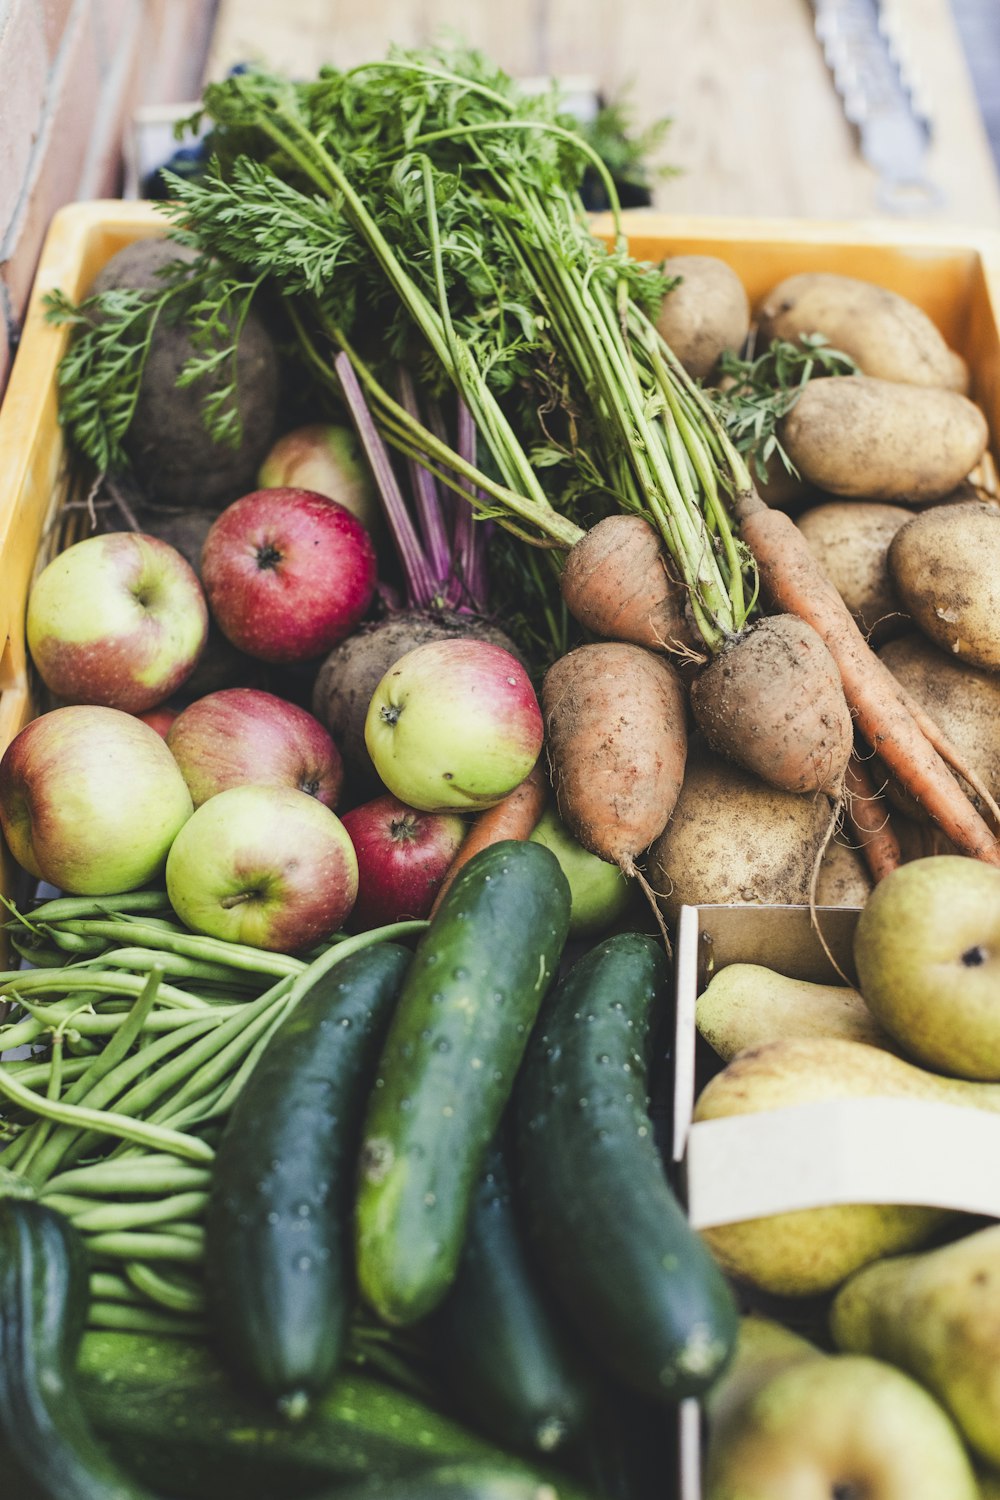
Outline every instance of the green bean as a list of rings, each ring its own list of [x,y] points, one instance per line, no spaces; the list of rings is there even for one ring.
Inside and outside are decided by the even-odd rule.
[[[87,937],[74,931],[43,923],[39,929],[59,951],[89,956],[96,956],[102,953],[107,946],[105,941],[99,937]]]
[[[109,1111],[101,1111],[49,1100],[19,1084],[5,1068],[0,1065],[0,1091],[13,1101],[37,1115],[63,1123],[87,1126],[104,1134],[115,1135],[142,1145],[149,1144],[193,1160],[210,1161],[214,1159],[214,1151],[205,1141]]]
[[[33,1017],[29,1016],[25,1020],[0,1027],[0,1050],[10,1050],[34,1043],[44,1034],[46,1028]]]
[[[111,1272],[98,1270],[90,1272],[89,1287],[91,1298],[97,1300],[129,1303],[135,1305],[143,1305],[144,1299],[139,1289],[130,1280]]]
[[[54,922],[82,918],[95,914],[107,916],[123,915],[132,912],[152,912],[171,909],[166,890],[140,890],[111,895],[58,897],[40,904],[30,914],[30,918]],[[15,914],[23,921],[28,922],[15,908]]]
[[[47,1082],[51,1069],[51,1064],[48,1060],[36,1062],[30,1059],[12,1059],[3,1064],[16,1076],[17,1080],[26,1086],[33,1087]],[[92,1058],[77,1058],[65,1059],[62,1066],[63,1080],[74,1080],[92,1066]]]
[[[188,1277],[182,1281],[179,1276],[164,1275],[145,1262],[130,1262],[125,1269],[125,1274],[131,1284],[151,1300],[172,1311],[191,1314],[204,1312],[206,1304],[205,1290],[201,1284]]]
[[[79,968],[85,968],[89,962],[101,962],[115,968],[144,971],[155,965],[162,968],[164,972],[196,980],[214,981],[229,986],[241,983],[247,987],[252,981],[252,975],[242,980],[239,971],[234,971],[232,967],[216,963],[200,961],[165,951],[135,946],[112,949],[104,948],[99,959],[84,961]]]
[[[88,1308],[87,1323],[89,1327],[147,1334],[170,1335],[192,1339],[200,1339],[206,1337],[206,1327],[203,1320],[184,1318],[174,1313],[161,1312],[145,1306],[93,1300]]]
[[[141,1193],[155,1194],[191,1190],[206,1190],[211,1180],[211,1173],[208,1169],[185,1163],[172,1155],[147,1153],[140,1156],[107,1159],[58,1173],[40,1187],[39,1196],[47,1199],[50,1194],[73,1193],[98,1196]]]
[[[207,1203],[207,1192],[191,1192],[175,1194],[145,1202],[121,1201],[96,1205],[84,1199],[81,1207],[69,1215],[78,1229],[83,1232],[96,1233],[139,1229],[148,1225],[169,1223],[203,1213]]]
[[[204,1255],[204,1231],[194,1234],[179,1232],[181,1225],[171,1232],[127,1231],[88,1236],[87,1247],[92,1256],[120,1260],[160,1260],[201,1265]],[[188,1226],[189,1231],[196,1226]]]
[[[101,997],[107,995],[136,996],[141,993],[146,977],[125,972],[64,967],[60,970],[24,970],[0,975],[0,983],[4,988],[4,995],[20,1002],[22,994],[55,991],[64,993],[76,991]],[[189,1009],[203,1009],[206,1002],[173,985],[161,984],[159,995],[160,1004]]]
[[[68,1219],[74,1219],[78,1215],[90,1211],[94,1205],[91,1199],[70,1194],[54,1193],[45,1195],[45,1201],[48,1206]]]
[[[136,945],[162,949],[198,960],[216,961],[235,969],[279,977],[298,974],[306,967],[303,962],[288,955],[198,935],[180,929],[174,930],[148,922],[133,920],[120,922],[93,920],[67,924],[66,930],[84,935],[104,936],[123,945]]]

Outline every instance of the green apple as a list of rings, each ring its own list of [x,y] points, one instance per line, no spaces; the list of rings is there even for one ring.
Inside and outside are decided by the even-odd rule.
[[[339,930],[355,903],[358,885],[358,864],[351,839],[337,815],[307,792],[280,786],[240,786],[221,791],[198,807],[171,846],[166,865],[167,894],[176,913],[193,930],[229,941],[292,954],[322,942]]]
[[[81,540],[60,553],[41,571],[29,594],[26,622],[27,639],[33,662],[50,692],[71,704],[96,704],[137,713],[156,707],[179,688],[195,668],[207,641],[208,610],[200,582],[187,560],[174,547],[154,536],[132,531],[104,533]]]
[[[141,887],[161,871],[173,839],[192,812],[192,799],[178,766],[159,733],[136,716],[117,709],[91,704],[58,708],[31,721],[11,742],[0,761],[0,821],[12,855],[26,870],[65,891],[80,894],[111,894]]]
[[[704,1491],[705,1500],[945,1500],[978,1500],[976,1480],[960,1435],[946,1413],[922,1386],[888,1364],[860,1355],[830,1355],[769,1340],[753,1357],[758,1368],[748,1368],[738,1353],[730,1375],[737,1389],[709,1394],[709,1432]]]
[[[1000,869],[959,855],[933,855],[901,865],[875,887],[858,920],[853,948],[859,988],[873,1015],[910,1055],[931,1068],[968,1079],[1000,1082]]]
[[[630,883],[618,866],[606,861],[584,849],[571,834],[553,807],[548,807],[531,835],[532,840],[546,846],[555,854],[570,886],[572,902],[569,934],[576,937],[591,936],[603,933],[622,915],[628,904],[631,893]]]
[[[523,666],[504,648],[473,636],[427,642],[402,655],[384,675],[372,695],[365,722],[365,742],[373,764],[385,787],[399,800],[420,811],[477,810],[497,804],[532,771],[543,744],[542,715],[532,684]]]

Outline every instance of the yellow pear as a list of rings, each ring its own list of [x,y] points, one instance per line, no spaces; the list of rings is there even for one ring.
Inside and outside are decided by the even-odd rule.
[[[884,1358],[909,1372],[930,1390],[949,1411],[969,1443],[982,1458],[1000,1467],[1000,1224],[931,1250],[884,1260],[858,1271],[840,1290],[831,1309],[831,1330],[838,1347]]]
[[[792,1297],[829,1292],[862,1266],[878,1257],[916,1248],[952,1216],[944,1210],[909,1205],[841,1204],[799,1210],[701,1230],[712,1252],[730,1274],[768,1292]],[[1000,1113],[1000,1086],[948,1079],[925,1071],[892,1054],[862,1043],[835,1038],[781,1040],[745,1051],[708,1082],[695,1104],[695,1121],[755,1113],[825,1100],[881,1096],[933,1100]]]
[[[979,1500],[976,1478],[958,1432],[945,1412],[919,1384],[888,1364],[863,1355],[826,1354],[766,1319],[743,1319],[735,1360],[707,1400],[708,1437],[703,1500],[918,1500]]]
[[[875,1020],[857,990],[845,985],[822,984],[791,978],[760,964],[732,963],[716,972],[696,1002],[696,1023],[698,1031],[720,1057],[728,1061],[746,1049],[782,1039],[834,1036],[894,1049],[894,1044]]]

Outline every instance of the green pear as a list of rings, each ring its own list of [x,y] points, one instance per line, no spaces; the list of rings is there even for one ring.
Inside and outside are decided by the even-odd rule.
[[[806,1339],[776,1320],[749,1312],[740,1317],[736,1344],[731,1360],[720,1379],[709,1389],[704,1398],[704,1407],[713,1433],[721,1430],[765,1381],[801,1359],[819,1357],[820,1351]]]
[[[854,951],[859,987],[872,1013],[910,1055],[931,1067],[966,1079],[1000,1081],[1000,868],[958,855],[934,855],[903,864],[878,884],[862,910],[856,929]]]
[[[913,1205],[841,1204],[799,1210],[701,1230],[712,1252],[730,1274],[765,1291],[785,1296],[806,1296],[831,1291],[855,1271],[875,1259],[919,1246],[952,1216],[945,1210]],[[941,1078],[876,1047],[838,1038],[786,1039],[744,1051],[709,1081],[695,1103],[695,1121],[754,1113],[824,1100],[881,1096],[932,1100],[1000,1112],[1000,1086]]]
[[[551,805],[543,814],[530,837],[532,841],[544,844],[555,854],[570,885],[571,898],[570,937],[595,937],[606,931],[624,913],[632,894],[632,884],[617,866],[584,849],[572,835]]]
[[[716,972],[696,1002],[696,1023],[699,1033],[726,1062],[748,1048],[783,1039],[833,1036],[894,1049],[894,1043],[877,1023],[857,990],[845,985],[821,984],[788,977],[762,965],[734,962]]]
[[[838,1347],[884,1358],[910,1373],[930,1390],[949,1411],[969,1443],[982,1458],[1000,1467],[1000,1225],[996,1225],[932,1250],[884,1260],[858,1271],[839,1291],[831,1309],[831,1332]]]
[[[976,1478],[958,1432],[945,1412],[917,1382],[885,1363],[864,1355],[824,1354],[791,1334],[786,1345],[772,1334],[744,1352],[742,1329],[736,1359],[709,1400],[704,1500],[947,1500],[979,1500]]]

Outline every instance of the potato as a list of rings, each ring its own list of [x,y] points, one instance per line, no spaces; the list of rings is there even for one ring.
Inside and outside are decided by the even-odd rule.
[[[1000,676],[962,663],[914,632],[884,645],[877,654],[910,695],[924,709],[981,778],[995,797],[1000,797]],[[888,789],[894,803],[912,816],[919,816],[919,811],[909,798],[904,798],[890,781]]]
[[[920,630],[944,651],[966,663],[993,670],[1000,670],[1000,509],[980,501],[934,508],[913,517],[897,532],[888,551],[888,564],[898,595]]]
[[[740,350],[747,336],[750,322],[749,300],[740,278],[725,262],[715,257],[699,255],[680,255],[666,259],[662,266],[666,274],[683,278],[665,297],[656,320],[657,328],[690,375],[698,380],[707,376],[725,349]]]
[[[981,458],[988,441],[987,421],[978,407],[959,393],[860,376],[819,377],[807,384],[794,407],[778,425],[778,436],[801,475],[819,488],[835,495],[904,503],[943,497],[958,485]]]
[[[270,445],[276,418],[278,391],[278,358],[273,340],[260,317],[251,310],[240,333],[237,358],[237,399],[244,437],[238,449],[211,441],[204,424],[201,404],[210,388],[203,380],[181,390],[176,386],[177,375],[194,350],[184,329],[160,320],[155,331],[140,388],[138,401],[123,444],[146,500],[170,505],[201,506],[217,509],[256,487],[256,472]],[[167,239],[145,239],[134,242],[113,256],[91,285],[90,294],[117,288],[154,288],[159,285],[158,270],[172,261],[194,259],[194,252]]]
[[[806,510],[798,516],[796,523],[807,539],[811,550],[838,591],[863,632],[874,639],[886,639],[889,634],[905,628],[908,622],[888,572],[887,554],[889,545],[898,530],[911,518],[912,512],[902,507],[859,501],[831,501]]]
[[[863,855],[858,849],[836,838],[830,842],[821,860],[816,891],[816,905],[821,906],[836,906],[859,907],[864,905],[873,887],[873,882]]]
[[[892,291],[867,281],[832,273],[799,273],[783,280],[767,295],[758,312],[758,346],[763,349],[774,337],[794,341],[804,334],[819,333],[825,336],[829,345],[852,356],[863,374],[887,380],[967,392],[969,371],[961,356],[949,348],[935,324],[916,304]]]
[[[649,850],[647,877],[667,918],[675,921],[682,904],[749,902],[763,904],[807,904],[813,865],[830,822],[831,804],[825,796],[808,796],[773,790],[756,777],[692,742],[684,783],[670,822]]]

